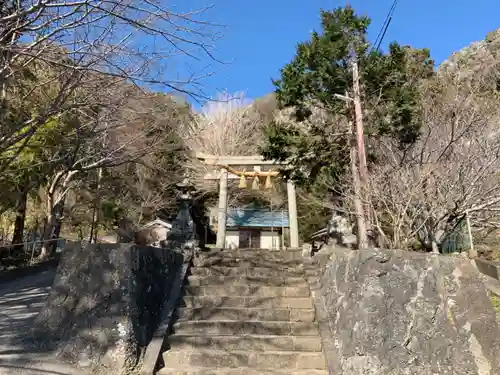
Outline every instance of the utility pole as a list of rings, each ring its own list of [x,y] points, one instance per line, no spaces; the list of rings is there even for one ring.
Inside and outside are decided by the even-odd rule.
[[[367,201],[367,192],[368,175],[364,137],[364,128],[360,94],[358,61],[353,52],[352,62],[353,86],[353,97],[339,95],[334,95],[338,98],[353,104],[354,110],[354,119],[356,126],[356,141],[353,136],[353,121],[349,120],[349,127],[348,131],[350,146],[350,165],[351,169],[354,194],[354,206],[357,224],[357,240],[359,249],[364,249],[368,248],[367,224],[367,217],[369,217],[369,207],[366,206],[363,201]],[[355,164],[359,164],[359,167]]]
[[[365,189],[368,181],[368,174],[366,158],[366,153],[364,139],[364,130],[363,117],[361,105],[360,91],[359,80],[359,73],[357,61],[354,57],[352,64],[353,82],[353,98],[355,115],[356,129],[357,142],[359,163],[359,173],[362,185]]]
[[[361,190],[361,196],[365,203],[365,218],[370,224],[372,221],[372,217],[371,208],[368,202],[370,202],[370,194],[368,186],[368,173],[366,155],[366,149],[365,144],[363,116],[361,104],[359,77],[359,71],[356,57],[352,61],[353,87],[353,97],[355,114],[357,143],[359,163],[359,170]],[[369,224],[366,227],[367,230],[371,228]]]
[[[363,187],[359,171],[357,165],[358,157],[358,150],[360,146],[359,135],[357,138],[357,143],[354,138],[353,129],[353,122],[350,115],[348,121],[348,133],[350,153],[350,165],[354,194],[354,206],[357,225],[357,240],[359,249],[364,249],[368,248],[367,226],[366,223],[365,210],[363,206]],[[355,100],[347,95],[347,91],[345,95],[334,94],[334,96],[349,103],[348,106],[352,114],[352,107],[349,105],[354,101],[354,116],[356,121],[356,125],[360,124],[363,125],[362,120],[358,122],[356,107],[361,111],[361,106],[358,95],[358,103],[356,104]],[[361,144],[364,153],[364,139]],[[359,83],[358,85],[358,93],[359,95]]]
[[[358,169],[356,165],[357,148],[352,132],[353,124],[350,119],[348,123],[349,128],[350,158],[350,166],[353,179],[354,199],[354,206],[357,223],[357,235],[358,249],[362,250],[368,248],[368,242],[365,215],[362,199],[362,188]]]

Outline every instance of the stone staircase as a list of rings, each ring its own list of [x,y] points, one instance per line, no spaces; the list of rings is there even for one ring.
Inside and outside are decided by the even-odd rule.
[[[177,312],[178,319],[173,326],[173,334],[168,338],[169,350],[163,353],[164,367],[157,373],[164,375],[268,375],[272,374],[293,375],[327,375],[326,364],[309,289],[301,262],[302,257],[300,250],[275,251],[256,249],[203,252],[194,262],[185,292],[184,300]]]

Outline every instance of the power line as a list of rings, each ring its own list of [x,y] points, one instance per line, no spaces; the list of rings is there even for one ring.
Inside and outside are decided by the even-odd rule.
[[[381,38],[376,48],[376,50],[377,52],[380,48],[382,42],[386,34],[388,28],[392,20],[392,16],[391,16],[388,21],[385,27]]]
[[[372,47],[372,51],[373,50],[373,46],[376,46],[376,51],[378,51],[381,45],[386,34],[388,28],[392,20],[393,15],[399,0],[394,0],[388,13],[380,30],[374,43]]]

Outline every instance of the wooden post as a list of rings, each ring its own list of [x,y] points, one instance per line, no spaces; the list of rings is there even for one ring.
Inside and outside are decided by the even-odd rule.
[[[368,248],[367,226],[366,223],[365,210],[363,206],[363,197],[366,190],[362,182],[366,182],[367,176],[366,161],[364,143],[364,136],[361,105],[359,91],[359,80],[357,62],[354,59],[353,68],[353,76],[354,84],[353,91],[356,99],[349,98],[347,91],[345,95],[335,94],[336,97],[349,103],[354,101],[354,117],[356,122],[357,132],[357,142],[355,142],[353,135],[353,124],[351,120],[348,121],[348,134],[350,149],[350,164],[354,194],[354,206],[357,225],[357,240],[359,249],[363,249]],[[360,172],[356,164],[357,159],[365,167],[364,180],[360,178]],[[357,157],[357,152],[361,152],[363,156]]]
[[[227,215],[227,206],[228,184],[228,170],[222,167],[220,176],[219,193],[218,223],[217,231],[217,235],[216,246],[219,248],[225,248],[226,233]]]
[[[289,213],[290,241],[290,248],[298,248],[299,244],[298,221],[297,216],[296,195],[295,186],[293,182],[289,180],[287,183],[288,209]]]

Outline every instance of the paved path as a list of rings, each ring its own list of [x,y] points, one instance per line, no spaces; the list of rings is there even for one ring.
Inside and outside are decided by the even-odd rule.
[[[30,329],[34,319],[42,307],[47,296],[55,274],[55,270],[51,270],[0,285],[0,375],[83,375],[75,369],[61,363],[56,360],[52,353],[34,353],[28,350],[26,336]]]

